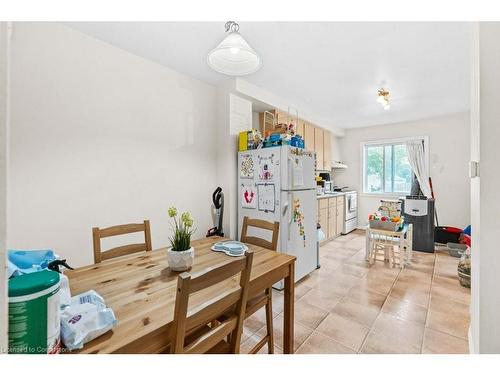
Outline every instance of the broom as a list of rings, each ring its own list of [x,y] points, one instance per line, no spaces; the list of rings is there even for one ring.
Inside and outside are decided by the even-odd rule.
[[[431,196],[435,201],[435,198],[433,189],[432,180],[430,176],[429,179],[429,183],[431,191]],[[439,228],[439,224],[438,219],[436,205],[434,208],[436,224]]]

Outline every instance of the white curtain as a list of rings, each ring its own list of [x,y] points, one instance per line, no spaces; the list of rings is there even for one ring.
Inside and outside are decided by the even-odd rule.
[[[426,165],[425,155],[424,148],[424,144],[423,140],[411,140],[406,142],[407,149],[409,162],[414,173],[419,183],[422,192],[427,198],[431,198],[431,190],[429,182],[429,172]]]

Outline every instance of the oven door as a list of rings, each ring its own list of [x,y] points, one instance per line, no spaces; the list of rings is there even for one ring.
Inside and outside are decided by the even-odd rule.
[[[357,217],[357,194],[355,193],[346,193],[345,212],[345,220],[347,221],[349,220]]]

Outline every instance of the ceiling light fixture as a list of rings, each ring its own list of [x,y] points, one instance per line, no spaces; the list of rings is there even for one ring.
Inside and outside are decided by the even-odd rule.
[[[390,95],[389,91],[384,89],[385,88],[382,88],[378,90],[378,94],[377,101],[379,103],[383,106],[384,110],[389,110],[390,108],[389,95]]]
[[[260,56],[256,52],[239,33],[239,25],[233,21],[228,21],[225,25],[225,32],[229,33],[216,48],[211,51],[207,57],[207,63],[212,69],[220,73],[232,76],[238,76],[247,75],[255,72],[261,68],[262,64]]]

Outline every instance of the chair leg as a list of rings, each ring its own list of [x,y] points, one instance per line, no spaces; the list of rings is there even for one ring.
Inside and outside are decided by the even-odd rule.
[[[369,261],[370,265],[373,265],[376,260],[377,250],[377,245],[375,239],[372,239],[370,243],[370,252]]]
[[[370,241],[370,263],[372,264],[373,262],[374,254],[376,251],[375,244],[376,242],[374,237],[372,237]]]
[[[403,269],[405,264],[405,257],[406,251],[404,246],[404,242],[400,239],[399,245],[398,250],[399,248],[399,260],[400,264],[399,265],[401,269]]]
[[[274,354],[274,343],[273,326],[273,322],[272,299],[272,288],[267,288],[266,293],[268,296],[268,301],[265,308],[266,310],[266,319],[268,342],[268,353],[270,354]]]

